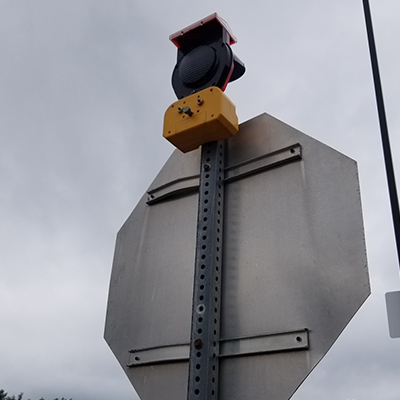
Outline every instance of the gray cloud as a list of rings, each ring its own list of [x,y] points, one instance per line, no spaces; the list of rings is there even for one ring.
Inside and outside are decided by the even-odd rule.
[[[164,110],[175,100],[169,81],[177,54],[167,35],[217,10],[227,20],[240,41],[232,48],[248,67],[245,76],[228,87],[227,93],[236,105],[242,122],[262,112],[267,112],[357,160],[359,167],[371,279],[373,293],[329,353],[294,396],[295,400],[322,398],[327,400],[366,399],[392,400],[398,397],[400,366],[393,354],[398,354],[399,340],[389,340],[385,313],[384,292],[398,289],[398,274],[368,52],[361,2],[295,1],[245,3],[236,1],[196,2],[185,8],[181,2],[114,1],[18,1],[0,3],[0,276],[0,316],[2,323],[0,346],[0,386],[11,393],[25,392],[27,398],[66,396],[81,399],[134,399],[134,391],[102,338],[108,286],[116,232],[174,149],[161,136]],[[400,6],[394,1],[371,5],[373,14],[396,171],[399,176],[399,138],[400,120],[398,116],[400,55],[395,51]]]

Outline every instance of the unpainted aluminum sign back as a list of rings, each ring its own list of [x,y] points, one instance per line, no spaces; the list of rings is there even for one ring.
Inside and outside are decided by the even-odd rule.
[[[265,113],[242,124],[237,135],[226,141],[221,307],[219,382],[219,400],[284,400],[290,398],[302,382],[327,352],[370,293],[357,170],[354,161]],[[111,280],[105,332],[105,338],[142,400],[174,399],[185,400],[187,395],[189,348],[191,321],[198,198],[200,150],[185,154],[176,149],[118,233]]]

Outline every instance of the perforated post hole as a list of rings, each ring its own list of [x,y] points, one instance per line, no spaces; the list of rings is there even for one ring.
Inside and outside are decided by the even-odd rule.
[[[191,341],[189,367],[188,400],[218,400],[218,394],[220,307],[222,248],[223,209],[224,187],[224,163],[225,145],[222,141],[209,143],[202,146],[200,178],[197,235],[194,281],[192,316]]]

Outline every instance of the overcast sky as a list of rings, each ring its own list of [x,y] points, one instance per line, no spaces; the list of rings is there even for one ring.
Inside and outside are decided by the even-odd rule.
[[[327,355],[294,396],[294,400],[398,400],[400,391],[400,339],[389,339],[384,298],[385,292],[399,290],[400,284],[361,0],[288,0],[272,1],[204,0],[200,2],[131,0],[0,0],[0,387],[12,394],[24,392],[27,399],[72,397],[76,400],[137,400],[134,390],[103,339],[104,320],[116,233],[174,149],[161,137],[164,111],[176,99],[169,81],[176,58],[176,48],[168,39],[170,34],[216,11],[228,22],[238,39],[233,50],[246,63],[247,73],[239,80],[229,85],[226,92],[236,105],[240,122],[266,112],[358,161],[372,294]],[[371,4],[396,173],[400,176],[400,51],[400,5],[398,0],[371,0]]]

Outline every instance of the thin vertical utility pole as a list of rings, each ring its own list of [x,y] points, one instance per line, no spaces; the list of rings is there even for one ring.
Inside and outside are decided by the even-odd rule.
[[[375,91],[380,126],[383,149],[386,171],[392,214],[398,258],[399,266],[400,269],[400,219],[399,204],[396,186],[396,183],[392,158],[386,117],[383,96],[377,56],[370,9],[369,2],[368,0],[363,0],[363,5],[368,39]]]

